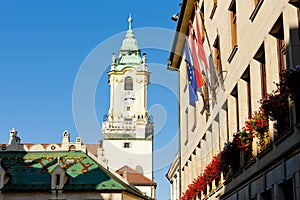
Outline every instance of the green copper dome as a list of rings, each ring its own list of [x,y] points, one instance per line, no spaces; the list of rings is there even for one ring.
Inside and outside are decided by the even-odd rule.
[[[133,32],[131,28],[132,24],[132,19],[130,16],[128,20],[129,24],[129,28],[127,32],[126,37],[123,41],[122,46],[120,50],[121,51],[136,51],[140,49],[138,48],[136,38],[135,40]]]
[[[118,58],[117,57],[116,59],[114,54],[113,57],[112,70],[118,71],[122,71],[124,68],[129,67],[134,67],[137,71],[141,71],[144,70],[144,66],[142,65],[144,62],[146,60],[141,58],[141,53],[137,43],[137,41],[134,36],[134,34],[131,28],[132,23],[132,19],[130,16],[128,20],[129,24],[129,28],[127,32],[124,40],[123,40],[121,48],[120,47]]]

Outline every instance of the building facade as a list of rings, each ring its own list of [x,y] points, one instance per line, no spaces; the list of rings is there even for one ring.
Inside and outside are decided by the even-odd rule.
[[[102,124],[103,146],[103,157],[106,161],[108,166],[114,170],[118,170],[126,165],[145,176],[151,181],[153,180],[153,123],[147,109],[147,87],[149,83],[150,73],[147,69],[146,58],[146,54],[141,55],[141,52],[138,46],[131,26],[133,18],[129,17],[129,27],[117,57],[113,53],[111,68],[108,73],[110,89],[110,108]],[[142,190],[150,196],[154,198],[156,184],[153,184]]]
[[[144,194],[116,173],[108,169],[97,162],[97,158],[89,152],[86,146],[82,144],[81,138],[77,137],[75,142],[70,142],[70,135],[66,130],[63,134],[62,144],[23,144],[17,134],[17,131],[13,129],[10,133],[9,143],[0,145],[0,200],[29,199],[45,200],[54,199],[68,199],[73,200],[80,199],[100,199],[104,200],[109,199],[123,200],[132,199],[136,200],[147,199],[153,199]]]
[[[300,116],[299,85],[298,81],[300,60],[300,34],[299,27],[300,21],[299,0],[260,0],[240,1],[232,0],[228,1],[216,0],[183,0],[181,7],[172,50],[169,60],[169,69],[178,71],[179,76],[179,117],[180,141],[178,161],[178,168],[175,159],[167,175],[171,185],[171,195],[173,199],[233,199],[300,199],[300,137],[299,124]],[[197,79],[196,90],[192,84]]]

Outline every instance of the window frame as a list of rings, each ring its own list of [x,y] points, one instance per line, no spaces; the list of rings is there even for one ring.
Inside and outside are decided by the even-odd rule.
[[[188,143],[189,135],[189,125],[188,121],[189,123],[188,116],[188,106],[185,111],[185,116],[186,128],[185,132],[186,131],[185,137],[186,135],[185,142],[184,144],[186,145]]]
[[[133,90],[133,78],[131,76],[127,76],[126,78],[125,76],[124,83],[124,90]]]
[[[123,142],[123,148],[132,148],[132,143],[130,142]]]
[[[251,21],[252,22],[253,22],[264,1],[265,0],[255,0],[253,1],[254,3],[254,9],[249,18]]]
[[[229,11],[230,22],[230,26],[231,44],[232,50],[230,55],[227,61],[228,61],[230,64],[232,60],[238,49],[238,45],[237,30],[237,19],[236,0],[232,0],[228,9]]]
[[[242,81],[243,79],[246,83],[247,87],[247,99],[248,115],[249,119],[252,115],[252,107],[251,103],[252,105],[251,92],[251,84],[250,71],[250,67],[249,65],[242,76]]]
[[[225,80],[223,79],[223,69],[221,57],[220,41],[220,37],[221,36],[217,35],[214,43],[213,46],[214,51],[213,52],[214,56],[213,60],[214,58],[214,63],[216,67],[218,76],[221,81]]]
[[[60,185],[61,174],[57,173],[55,175],[55,186],[57,187],[61,186]]]
[[[233,50],[237,44],[237,17],[236,6],[236,2],[237,1],[233,0],[230,5],[229,9],[230,13],[230,17],[231,31],[231,44]]]
[[[200,15],[200,28],[201,26],[200,30],[202,31],[200,31],[202,43],[204,42],[205,38],[205,25],[204,10],[204,3],[202,3],[199,13]]]
[[[267,88],[266,73],[265,56],[265,52],[264,41],[257,51],[254,57],[254,59],[258,61],[260,64],[260,68],[261,84],[261,98],[264,98],[267,93]]]
[[[213,7],[210,15],[210,19],[212,19],[216,11],[217,5],[218,0],[213,0]]]

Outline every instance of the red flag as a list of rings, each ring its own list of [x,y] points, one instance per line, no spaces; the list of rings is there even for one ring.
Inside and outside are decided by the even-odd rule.
[[[196,37],[198,45],[198,50],[199,56],[205,65],[207,69],[208,67],[208,63],[206,57],[206,56],[202,42],[201,36],[200,29],[198,21],[197,7],[197,3],[194,4],[196,14],[195,12],[196,27],[196,31],[197,35]]]
[[[194,63],[195,77],[196,75],[197,88],[199,88],[203,86],[204,86],[204,82],[201,72],[200,68],[200,64],[198,58],[196,49],[195,44],[193,33],[192,27],[190,25],[189,29],[190,27],[190,33],[189,37],[190,41],[191,49],[192,56]]]

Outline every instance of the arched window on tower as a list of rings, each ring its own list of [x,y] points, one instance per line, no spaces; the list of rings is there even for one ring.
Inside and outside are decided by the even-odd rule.
[[[133,81],[132,77],[129,76],[125,78],[125,83],[124,87],[126,87],[123,89],[128,90],[133,90]]]

